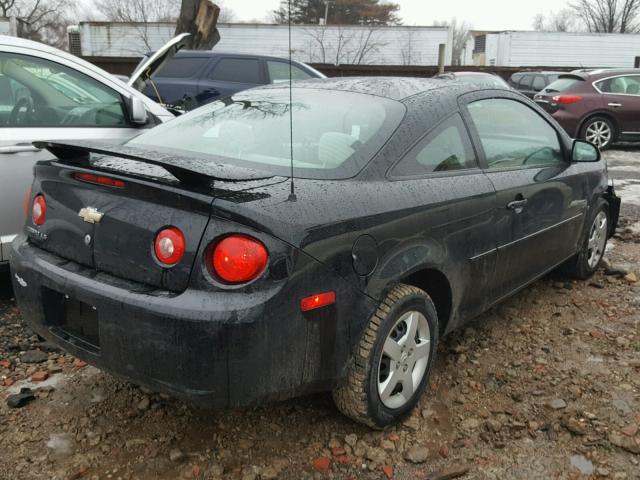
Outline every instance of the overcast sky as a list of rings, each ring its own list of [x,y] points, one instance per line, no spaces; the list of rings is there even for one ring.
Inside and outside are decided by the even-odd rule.
[[[469,22],[474,29],[483,30],[531,30],[533,18],[537,13],[546,14],[550,11],[555,11],[560,9],[568,3],[566,0],[538,0],[526,2],[515,0],[395,0],[400,6],[400,15],[405,25],[430,25],[436,20],[449,20],[454,17]],[[227,0],[223,2],[234,10],[239,20],[244,21],[256,20],[265,21],[270,17],[269,13],[279,5],[280,0]]]

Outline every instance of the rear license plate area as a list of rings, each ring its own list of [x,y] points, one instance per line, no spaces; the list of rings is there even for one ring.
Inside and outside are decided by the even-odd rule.
[[[98,311],[94,306],[80,301],[69,296],[44,287],[43,292],[43,303],[46,323],[52,332],[66,341],[93,352],[99,351],[100,345]]]

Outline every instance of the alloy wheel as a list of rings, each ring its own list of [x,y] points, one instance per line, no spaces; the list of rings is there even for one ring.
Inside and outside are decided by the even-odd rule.
[[[417,311],[410,311],[403,314],[392,328],[385,341],[378,369],[378,393],[383,404],[388,408],[397,409],[409,402],[420,385],[426,372],[430,356],[431,342],[431,333],[428,321],[424,315]]]
[[[607,236],[607,216],[604,211],[600,211],[595,218],[590,230],[587,248],[587,261],[589,268],[593,270],[596,267],[603,255],[606,244]]]
[[[586,130],[585,135],[585,139],[589,142],[601,148],[605,147],[611,142],[612,136],[612,130],[608,123],[601,120],[597,120],[589,125]]]

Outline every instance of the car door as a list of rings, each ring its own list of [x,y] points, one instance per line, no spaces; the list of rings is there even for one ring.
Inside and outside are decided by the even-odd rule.
[[[198,105],[202,105],[232,94],[267,83],[263,63],[259,58],[251,57],[245,57],[223,56],[216,59],[204,78],[201,78],[198,85],[198,93],[196,98]]]
[[[496,268],[495,285],[498,299],[509,294],[562,262],[575,253],[588,202],[584,197],[584,179],[578,166],[569,161],[570,140],[555,127],[543,112],[525,100],[504,94],[497,97],[484,93],[465,97],[466,113],[484,162],[484,171],[496,189],[495,226],[498,237],[498,255]]]
[[[460,114],[456,112],[441,122],[422,137],[392,169],[389,176],[392,180],[389,186],[396,192],[411,192],[410,196],[418,207],[404,212],[393,225],[400,231],[422,232],[409,241],[429,245],[436,257],[446,256],[453,284],[457,286],[456,296],[460,318],[468,318],[478,314],[486,308],[491,299],[490,291],[484,287],[493,278],[496,258],[496,240],[493,222],[493,207],[495,200],[495,191],[490,181],[480,168],[467,130]]]
[[[48,152],[39,150],[32,145],[33,141],[48,140],[98,139],[102,141],[121,141],[136,134],[140,130],[130,125],[123,95],[86,74],[50,59],[14,52],[0,52],[0,84],[10,88],[9,93],[3,91],[0,101],[0,193],[0,237],[4,248],[22,228],[24,221],[23,200],[32,180],[32,171],[35,161],[52,158]]]
[[[620,128],[621,133],[627,135],[636,135],[640,134],[640,75],[622,75],[603,79],[594,83],[594,87],[602,94],[602,108],[612,114],[616,119]]]

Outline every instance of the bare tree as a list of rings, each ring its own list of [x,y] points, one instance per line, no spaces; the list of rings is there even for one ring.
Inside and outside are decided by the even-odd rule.
[[[406,40],[401,50],[401,53],[403,65],[412,65],[414,58],[414,39],[415,31],[411,28],[406,30]]]
[[[16,0],[0,0],[0,11],[1,17],[8,17],[16,2]]]
[[[604,33],[634,33],[639,31],[638,18],[640,11],[640,0],[577,0],[571,7],[585,25],[587,30],[591,32]]]
[[[310,27],[305,30],[310,39],[309,62],[326,63],[332,62],[336,65],[345,64],[366,64],[370,62],[375,54],[387,44],[382,42],[379,36],[380,31],[379,27],[371,26],[355,28],[349,26],[337,25],[335,26],[324,26]]]
[[[176,20],[178,15],[179,10],[178,6],[174,0],[96,0],[95,4],[97,11],[103,15],[109,21],[130,23],[135,29],[140,38],[144,44],[145,51],[152,51],[154,47],[151,42],[149,28],[151,22],[172,22]]]
[[[217,0],[215,4],[219,7],[220,11],[218,18],[218,23],[232,23],[237,20],[237,16],[234,10],[228,6],[224,1]]]
[[[535,16],[533,22],[533,27],[536,31],[559,32],[574,32],[579,30],[578,26],[575,20],[575,14],[572,9],[565,8],[555,12],[551,12],[547,15],[540,13]]]
[[[452,31],[452,65],[462,65],[462,55],[465,48],[466,44],[471,37],[471,31],[472,26],[468,23],[464,21],[458,23],[458,20],[454,17],[450,22],[446,21],[438,21],[434,22],[434,26],[448,26]]]
[[[68,12],[70,4],[70,0],[0,0],[0,10],[1,16],[6,17],[12,16],[16,18],[18,36],[50,44],[62,49],[66,44],[66,28],[70,23]]]

